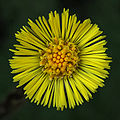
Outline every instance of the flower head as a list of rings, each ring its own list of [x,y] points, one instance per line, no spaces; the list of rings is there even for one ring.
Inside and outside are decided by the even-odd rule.
[[[79,20],[78,22],[76,15],[69,16],[69,10],[64,9],[61,15],[61,21],[59,14],[55,11],[49,13],[49,18],[48,23],[45,17],[40,17],[36,19],[36,23],[32,22],[30,18],[28,23],[30,26],[30,28],[24,25],[20,32],[17,32],[16,36],[16,40],[21,44],[15,46],[16,50],[9,49],[14,52],[14,56],[10,60],[10,65],[13,70],[12,73],[17,74],[13,78],[15,83],[19,81],[19,85],[16,87],[24,86],[25,93],[27,98],[31,99],[31,102],[40,103],[44,106],[46,105],[55,107],[62,110],[68,106],[73,109],[76,105],[83,104],[84,100],[89,101],[89,98],[92,98],[92,93],[96,92],[96,90],[99,86],[102,87],[104,86],[103,82],[106,77],[108,77],[108,73],[106,69],[110,69],[109,63],[111,62],[111,57],[108,57],[105,52],[107,48],[103,46],[107,43],[104,39],[107,36],[101,35],[102,33],[96,24],[91,24],[90,19],[86,19],[82,24]]]

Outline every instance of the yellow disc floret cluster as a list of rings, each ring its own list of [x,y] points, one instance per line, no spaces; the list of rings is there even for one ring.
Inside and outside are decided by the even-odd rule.
[[[47,49],[43,51],[40,52],[40,66],[43,66],[43,71],[49,74],[50,76],[50,80],[58,78],[62,78],[67,75],[67,76],[71,76],[71,74],[75,71],[75,67],[76,67],[79,60],[78,53],[78,51],[76,47],[73,43],[69,42],[65,42],[64,40],[59,39],[59,40],[55,38],[54,41],[55,41],[54,43],[50,43]]]

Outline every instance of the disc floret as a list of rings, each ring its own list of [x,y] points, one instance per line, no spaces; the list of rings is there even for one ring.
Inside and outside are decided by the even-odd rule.
[[[55,38],[54,43],[50,43],[47,49],[41,52],[40,57],[40,66],[43,66],[43,71],[49,74],[50,76],[50,80],[58,78],[63,78],[65,76],[71,76],[73,72],[74,72],[76,67],[79,60],[78,54],[78,50],[74,44],[70,42],[65,42],[64,40],[58,39]]]

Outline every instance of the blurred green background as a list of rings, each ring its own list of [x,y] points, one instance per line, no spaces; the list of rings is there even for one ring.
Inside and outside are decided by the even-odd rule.
[[[59,120],[71,120],[75,119],[86,120],[92,119],[93,120],[120,120],[120,80],[120,40],[120,0],[0,0],[0,113],[6,113],[2,115],[4,116],[0,116],[0,120],[40,120],[56,119]],[[76,13],[79,19],[83,20],[87,18],[91,18],[92,22],[98,24],[101,29],[107,35],[107,39],[108,43],[107,45],[109,49],[108,51],[108,55],[113,57],[113,61],[111,67],[109,78],[105,80],[105,87],[98,89],[98,92],[93,95],[93,99],[88,103],[86,102],[80,106],[76,106],[73,110],[66,109],[62,112],[55,109],[57,108],[52,108],[48,109],[47,107],[42,107],[41,105],[37,106],[34,104],[29,102],[29,100],[24,101],[22,98],[23,93],[20,92],[21,97],[17,95],[14,97],[16,83],[12,83],[12,76],[9,71],[11,71],[9,67],[8,60],[11,56],[11,54],[8,49],[13,48],[12,45],[16,42],[15,40],[14,33],[20,29],[23,25],[27,25],[27,19],[30,18],[33,20],[40,16],[45,16],[48,20],[48,15],[49,11],[57,10],[60,14],[64,8],[69,8],[71,14]],[[19,100],[20,97],[20,102]],[[15,102],[16,99],[16,104]]]

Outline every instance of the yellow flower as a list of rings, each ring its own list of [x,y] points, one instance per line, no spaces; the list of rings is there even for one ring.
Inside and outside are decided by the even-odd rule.
[[[24,86],[25,93],[27,98],[31,99],[31,102],[37,103],[37,105],[40,104],[44,106],[48,105],[48,109],[52,105],[57,108],[57,110],[61,109],[62,110],[67,107],[72,108],[83,103],[84,99],[89,102],[89,98],[93,98],[91,93],[95,93],[98,86],[103,87],[104,85],[103,83],[105,78],[108,77],[108,73],[107,69],[110,69],[109,63],[111,62],[111,57],[108,57],[105,52],[107,48],[103,46],[106,45],[106,41],[103,39],[107,36],[101,35],[102,33],[96,24],[91,24],[90,19],[86,19],[82,24],[79,20],[78,22],[76,15],[69,16],[69,10],[63,9],[63,13],[61,15],[61,21],[59,14],[55,11],[49,13],[48,23],[44,16],[37,18],[35,23],[30,20],[30,18],[28,23],[30,26],[30,28],[24,25],[20,32],[17,32],[16,36],[16,40],[21,44],[19,45],[14,45],[16,50],[9,49],[14,52],[14,56],[9,60],[11,68],[13,69],[12,73],[14,73],[13,81],[18,82],[19,80],[19,85],[16,87]]]

